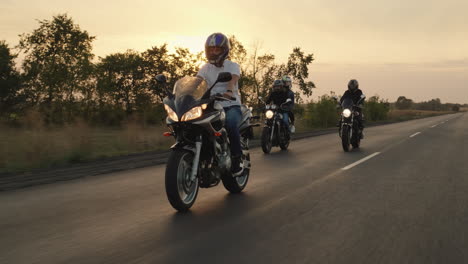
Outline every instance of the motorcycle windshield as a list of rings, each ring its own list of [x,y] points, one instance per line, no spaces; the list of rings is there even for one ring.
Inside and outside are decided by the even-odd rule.
[[[343,109],[352,109],[352,108],[354,104],[351,98],[346,98],[342,101],[341,105]]]
[[[207,84],[205,81],[199,78],[190,76],[186,76],[178,80],[175,84],[173,94],[175,95],[176,99],[187,95],[192,96],[195,100],[199,100],[207,90],[208,89]]]
[[[202,97],[208,89],[207,83],[203,80],[196,77],[186,76],[178,80],[175,84],[173,94],[174,92],[175,99],[174,103],[176,112],[179,118],[180,118],[187,112],[197,105]]]

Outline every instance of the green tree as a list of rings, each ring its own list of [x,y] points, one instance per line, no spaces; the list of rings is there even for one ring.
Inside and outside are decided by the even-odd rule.
[[[139,53],[129,50],[124,53],[117,53],[109,55],[101,59],[97,66],[97,89],[100,99],[101,105],[107,103],[118,107],[124,110],[127,114],[131,114],[136,110],[140,110],[143,102],[151,102],[151,94],[147,86],[145,72],[145,61]]]
[[[172,69],[171,64],[171,57],[169,53],[168,54],[167,44],[164,44],[159,47],[155,46],[147,50],[140,55],[143,57],[147,84],[152,93],[157,96],[160,102],[166,95],[166,91],[155,81],[155,76],[159,74],[164,74],[168,75],[170,70]]]
[[[169,55],[170,59],[169,70],[168,68],[169,78],[169,83],[172,87],[176,81],[185,76],[195,76],[198,72],[200,67],[200,63],[203,58],[203,52],[195,53],[197,54],[192,54],[189,49],[177,47],[175,53]]]
[[[409,99],[408,99],[404,96],[399,96],[396,102],[395,103],[395,107],[398,109],[402,109],[400,110],[407,109],[411,109],[413,105],[413,100]]]
[[[90,78],[93,69],[92,64],[92,42],[95,38],[84,31],[66,14],[54,16],[52,20],[39,20],[39,27],[31,33],[21,35],[18,47],[25,55],[23,63],[23,75],[25,87],[25,92],[28,96],[31,103],[41,105],[46,115],[46,121],[59,122],[73,119],[74,114],[75,102],[90,90]]]
[[[297,46],[289,56],[287,64],[285,70],[284,74],[292,75],[294,83],[298,85],[301,92],[306,96],[311,96],[313,92],[313,88],[316,88],[315,83],[311,81],[307,81],[309,75],[308,66],[314,61],[313,54],[306,54]]]
[[[10,49],[5,41],[0,41],[0,113],[6,114],[4,113],[12,114],[9,112],[13,111],[15,106],[22,101],[20,93],[20,83],[19,74],[16,70],[14,66],[15,65],[14,60],[16,57],[16,55],[12,54]]]

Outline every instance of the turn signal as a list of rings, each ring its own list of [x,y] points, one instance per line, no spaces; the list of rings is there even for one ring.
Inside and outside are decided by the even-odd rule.
[[[172,132],[165,132],[164,131],[163,136],[168,137],[172,136]]]

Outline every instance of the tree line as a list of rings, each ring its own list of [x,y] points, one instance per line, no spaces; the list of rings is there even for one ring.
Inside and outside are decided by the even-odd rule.
[[[427,101],[419,102],[415,102],[411,99],[407,98],[404,96],[399,96],[396,102],[395,103],[395,107],[398,109],[402,110],[411,109],[418,110],[441,111],[459,111],[462,106],[461,104],[446,103],[442,103],[440,99],[438,98],[432,99]]]
[[[44,124],[61,124],[70,123],[80,119],[96,125],[119,125],[122,121],[133,118],[145,123],[154,124],[158,123],[166,116],[161,103],[166,94],[164,89],[153,78],[161,72],[167,76],[170,87],[180,78],[186,75],[195,75],[204,59],[203,52],[191,53],[189,49],[179,47],[170,53],[167,44],[152,47],[143,52],[131,50],[110,54],[104,57],[96,58],[92,51],[92,44],[95,38],[77,24],[66,14],[54,16],[51,20],[40,20],[38,28],[29,33],[20,34],[19,44],[13,48],[8,46],[5,41],[0,41],[0,113],[2,120],[12,123],[18,122],[30,112],[38,113]],[[293,77],[301,95],[310,96],[315,86],[313,82],[307,80],[309,76],[308,67],[314,60],[313,54],[307,54],[298,47],[293,49],[286,64],[276,63],[274,54],[261,54],[258,46],[250,53],[233,34],[230,38],[232,46],[230,59],[240,64],[242,73],[239,83],[243,102],[250,105],[259,105],[258,96],[266,96],[274,79],[286,74]],[[14,63],[19,53],[24,58],[18,68]]]

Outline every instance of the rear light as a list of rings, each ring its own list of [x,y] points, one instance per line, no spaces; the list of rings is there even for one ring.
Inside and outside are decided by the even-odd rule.
[[[163,136],[168,137],[172,136],[174,134],[171,132],[165,132],[164,131]]]
[[[215,131],[214,136],[218,137],[222,136],[222,133],[218,132],[216,132]]]

